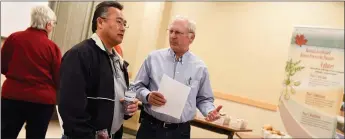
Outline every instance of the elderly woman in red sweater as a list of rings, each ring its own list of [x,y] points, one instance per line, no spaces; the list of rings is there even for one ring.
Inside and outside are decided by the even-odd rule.
[[[48,35],[52,30],[56,23],[56,14],[47,6],[37,6],[32,9],[31,16],[31,26],[25,30],[13,33],[7,38],[1,50],[1,73],[6,76],[6,80],[4,82],[2,87],[1,106],[1,138],[17,138],[18,135],[24,123],[26,123],[26,138],[40,138],[44,139],[56,102],[56,92],[59,85],[59,72],[61,57],[61,53],[57,45],[52,41],[48,39]]]

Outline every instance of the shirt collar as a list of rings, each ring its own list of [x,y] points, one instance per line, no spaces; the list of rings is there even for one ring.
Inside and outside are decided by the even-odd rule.
[[[179,59],[178,62],[182,62],[180,63],[183,64],[185,59],[190,55],[190,51],[189,50],[183,54]],[[176,61],[176,55],[174,51],[170,48],[168,50],[171,57],[172,55],[173,60]]]
[[[91,36],[91,37],[95,42],[98,47],[102,50],[106,52],[107,52],[104,45],[102,41],[98,35],[99,34],[93,33]],[[120,61],[121,65],[123,65],[124,61],[124,60],[113,48],[112,51],[115,55],[116,58],[117,56]]]

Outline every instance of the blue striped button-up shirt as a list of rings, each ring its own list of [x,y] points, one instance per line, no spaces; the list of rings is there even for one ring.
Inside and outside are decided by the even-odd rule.
[[[189,121],[193,119],[196,113],[196,109],[197,107],[204,116],[205,116],[211,111],[215,108],[213,104],[214,100],[209,78],[209,74],[206,66],[203,61],[198,58],[193,54],[189,51],[184,54],[180,59],[176,60],[174,52],[169,48],[158,50],[153,52],[146,58],[137,75],[134,84],[137,94],[137,98],[143,103],[144,109],[147,113],[158,119],[162,121],[173,123],[180,123]],[[191,87],[191,91],[190,91],[180,119],[177,119],[171,116],[156,112],[151,109],[151,105],[147,103],[146,96],[152,91],[158,91],[160,81],[163,75],[165,74],[177,81]],[[178,95],[179,91],[175,93]]]

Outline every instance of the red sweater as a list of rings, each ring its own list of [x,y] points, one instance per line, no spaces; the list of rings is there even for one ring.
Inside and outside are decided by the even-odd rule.
[[[123,57],[123,53],[121,48],[120,45],[116,45],[118,46],[115,46],[115,49],[118,54],[122,57]]]
[[[56,92],[59,84],[59,71],[61,60],[61,53],[57,45],[52,41],[48,39],[48,36],[46,31],[30,28],[26,29],[28,30],[12,33],[6,40],[1,50],[1,73],[5,75],[6,79],[3,84],[2,89],[2,98],[12,99],[44,104],[56,104]]]

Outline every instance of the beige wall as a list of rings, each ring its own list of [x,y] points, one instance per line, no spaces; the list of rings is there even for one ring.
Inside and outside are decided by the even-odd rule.
[[[134,2],[128,2],[124,3],[124,10],[124,15],[129,22],[130,29],[126,30],[126,36],[122,45],[124,52],[124,58],[130,62],[129,70],[133,72],[131,73],[136,73],[140,67],[143,61],[149,52],[157,49],[157,44],[159,39],[161,22],[164,18],[163,16],[164,12],[164,8],[165,4],[160,2],[145,2],[147,3],[141,2],[138,3]]]
[[[344,2],[333,3],[299,2],[294,3],[290,2],[254,2],[250,3],[242,2],[237,3],[233,2],[189,2],[161,3],[155,2],[147,3],[141,2],[137,3],[131,2],[124,2],[125,9],[124,13],[130,23],[130,27],[127,31],[123,44],[123,48],[125,52],[125,57],[133,66],[129,69],[133,72],[134,78],[144,59],[151,50],[168,47],[167,34],[165,30],[172,17],[178,14],[185,15],[196,21],[197,25],[196,39],[191,48],[192,52],[202,58],[209,68],[211,81],[213,89],[218,92],[227,93],[277,105],[281,85],[284,77],[284,65],[288,55],[288,47],[290,43],[293,28],[295,25],[316,26],[336,28],[344,29]],[[279,112],[274,112],[228,101],[217,99],[215,103],[224,106],[222,111],[234,117],[243,118],[249,120],[249,127],[254,129],[254,134],[260,134],[260,127],[264,124],[270,123],[275,127],[284,131],[284,127],[281,122]],[[224,136],[192,127],[192,137],[202,137],[207,138]],[[126,10],[130,6],[131,10]]]

